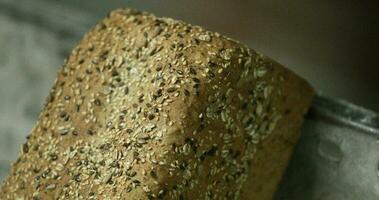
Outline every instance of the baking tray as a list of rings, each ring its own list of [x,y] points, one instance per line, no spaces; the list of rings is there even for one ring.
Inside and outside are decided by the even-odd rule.
[[[319,93],[314,99],[312,107],[306,117],[305,122],[302,128],[302,134],[291,161],[276,195],[276,200],[302,200],[306,199],[313,200],[375,200],[379,199],[379,178],[378,174],[379,154],[379,114],[344,101],[331,99],[326,97]]]
[[[346,102],[329,98],[319,93],[315,98],[301,131],[302,135],[274,200],[373,200],[379,199],[379,118],[377,113],[365,109]],[[3,18],[18,25],[13,27],[18,33],[11,36],[24,38],[27,33],[22,36],[22,31],[28,31],[34,34],[46,35],[50,38],[49,49],[52,67],[63,61],[75,44],[90,27],[101,17],[90,13],[80,12],[59,2],[52,2],[40,0],[0,0],[0,23],[4,22]],[[19,124],[6,123],[6,129],[0,124],[0,181],[5,177],[9,170],[10,163],[17,158],[19,147],[24,141],[25,136],[30,130],[38,115],[38,109],[27,116],[14,116],[16,120],[28,125],[17,129]],[[49,70],[44,70],[38,73],[44,73],[37,82],[33,82],[33,89],[44,87],[50,87],[52,79],[55,75],[57,68]],[[46,94],[36,95],[32,98],[37,98],[32,105],[17,104],[13,110],[22,109],[26,107],[40,107]],[[37,69],[41,61],[30,55],[23,55],[28,58],[27,63]],[[26,95],[23,91],[32,90],[29,84],[23,84],[18,88],[20,95]],[[44,45],[31,47],[36,51],[48,48]],[[0,43],[9,45],[10,50],[14,44],[0,39]],[[14,129],[12,134],[6,134],[3,130]],[[21,52],[15,51],[19,58]],[[0,68],[0,73],[4,72],[4,68]],[[27,95],[18,98],[27,99]],[[28,50],[22,53],[28,54]]]

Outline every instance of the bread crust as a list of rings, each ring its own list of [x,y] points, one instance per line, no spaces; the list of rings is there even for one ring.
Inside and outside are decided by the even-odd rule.
[[[11,172],[1,188],[0,199],[162,199],[271,199],[298,138],[300,126],[313,95],[313,90],[306,82],[279,64],[234,40],[186,23],[167,18],[157,18],[151,14],[130,9],[120,9],[112,12],[87,33],[65,62],[56,80],[36,125],[22,149],[20,157],[14,164]]]

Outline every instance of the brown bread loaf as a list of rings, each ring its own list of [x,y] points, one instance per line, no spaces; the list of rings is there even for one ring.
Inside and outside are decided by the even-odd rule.
[[[129,9],[120,9],[112,12],[89,32],[72,52],[59,73],[50,95],[35,127],[22,148],[22,152],[1,188],[0,199],[125,199],[129,200],[146,199],[251,199],[260,200],[271,199],[285,168],[298,137],[303,117],[309,107],[313,93],[311,87],[303,80],[285,68],[234,40],[186,23],[166,18],[158,18],[150,14]]]

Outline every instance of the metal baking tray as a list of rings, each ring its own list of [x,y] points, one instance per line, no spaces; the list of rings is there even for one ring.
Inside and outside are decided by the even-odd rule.
[[[302,134],[281,184],[275,196],[275,200],[373,200],[379,199],[379,114],[343,101],[328,98],[319,93],[314,99],[312,107],[307,115],[302,130]],[[49,87],[55,75],[57,68],[41,70],[41,65],[55,65],[62,62],[64,58],[75,45],[76,41],[98,20],[98,16],[76,11],[69,7],[47,1],[37,0],[0,0],[0,23],[6,22],[5,26],[13,28],[15,33],[5,33],[15,38],[25,39],[26,35],[30,33],[36,36],[42,35],[49,38],[48,43],[41,43],[25,42],[37,45],[23,48],[42,54],[49,57],[50,63],[44,63],[35,56],[29,55],[27,50],[22,52],[15,50],[18,58],[23,52],[28,59],[24,62],[12,67],[19,67],[26,63],[43,74],[38,81],[32,82],[35,90],[31,93],[22,91],[31,90],[30,84],[19,85],[18,90],[20,99],[36,98],[31,105],[24,105],[23,102],[14,106],[15,113],[26,113],[22,111],[41,106],[43,99],[47,94],[33,93]],[[0,123],[0,181],[4,179],[9,170],[10,163],[17,158],[19,147],[38,116],[39,109],[32,109],[25,117],[24,114],[14,115],[14,120],[27,125],[21,128],[21,124]],[[14,44],[10,41],[4,41],[0,39],[0,43],[12,50]],[[25,76],[18,76],[21,82],[29,77]],[[0,67],[0,75],[7,69]],[[35,40],[33,37],[26,40]],[[64,14],[70,11],[70,15]]]
[[[313,101],[313,104],[307,116],[301,132],[302,134],[291,161],[274,200],[302,200],[306,199],[313,200],[375,200],[379,199],[379,178],[378,174],[379,154],[379,114],[344,101],[330,99],[319,94]]]

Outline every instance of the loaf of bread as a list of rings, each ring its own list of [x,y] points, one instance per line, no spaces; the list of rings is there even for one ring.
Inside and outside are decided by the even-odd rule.
[[[158,18],[150,14],[130,9],[119,9],[111,13],[87,33],[65,62],[56,80],[35,127],[22,148],[21,154],[1,188],[0,199],[125,199],[129,200],[156,199],[177,199],[181,200],[210,199],[233,199],[262,200],[271,199],[281,178],[298,137],[303,117],[309,107],[313,93],[312,88],[303,80],[277,63],[234,40],[186,23],[167,18]]]

